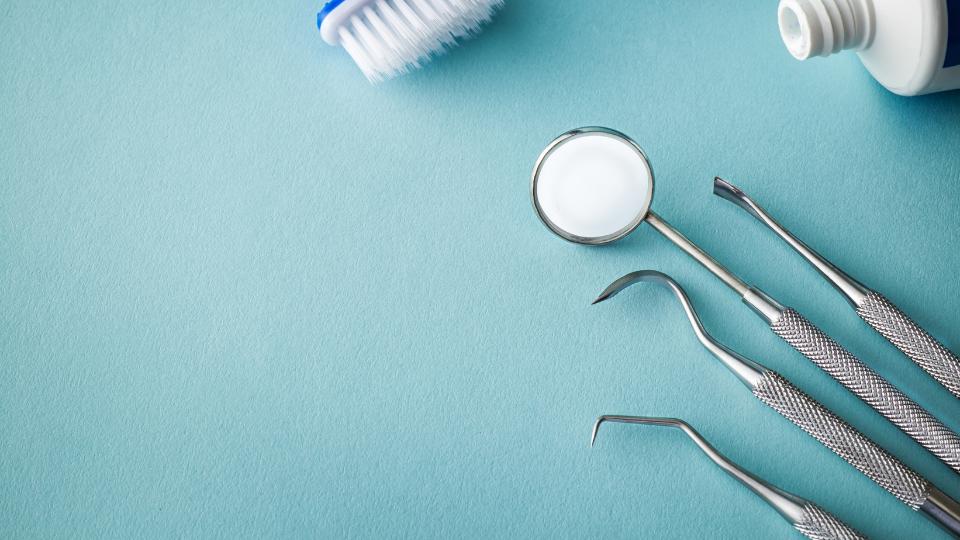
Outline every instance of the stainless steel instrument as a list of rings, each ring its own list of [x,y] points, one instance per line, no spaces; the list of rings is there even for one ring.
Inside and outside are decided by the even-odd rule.
[[[626,135],[606,128],[588,127],[570,131],[555,139],[539,156],[532,175],[531,193],[535,210],[543,223],[555,234],[571,242],[594,245],[606,244],[624,237],[645,221],[706,268],[729,287],[769,325],[772,331],[864,401],[956,472],[960,474],[960,437],[925,409],[904,394],[796,311],[781,304],[759,289],[748,285],[697,246],[650,209],[653,195],[653,174],[643,150]],[[642,177],[630,186],[609,181],[624,175],[623,171]],[[619,221],[605,220],[604,213],[617,214]]]
[[[865,536],[814,503],[773,486],[740,467],[717,450],[692,427],[682,419],[650,417],[603,415],[598,418],[593,428],[591,442],[592,447],[597,436],[599,428],[603,422],[614,422],[663,426],[676,428],[684,432],[700,449],[713,462],[760,497],[772,507],[799,532],[811,540],[865,540]]]
[[[868,288],[842,271],[796,237],[779,223],[740,189],[717,176],[714,181],[714,193],[747,211],[787,243],[805,259],[847,299],[860,317],[955,396],[960,398],[960,358],[929,334],[884,296]]]
[[[908,467],[824,406],[803,392],[778,373],[740,355],[721,344],[706,332],[684,290],[670,276],[654,271],[638,271],[625,275],[614,282],[603,291],[594,303],[609,299],[631,285],[640,282],[651,282],[667,287],[680,302],[699,341],[747,386],[758,399],[795,424],[913,510],[919,511],[956,537],[960,538],[960,505],[919,474]]]

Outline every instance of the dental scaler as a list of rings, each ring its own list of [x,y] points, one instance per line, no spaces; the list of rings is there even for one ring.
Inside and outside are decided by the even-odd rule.
[[[705,330],[685,291],[672,278],[662,273],[648,270],[630,273],[616,280],[603,291],[594,303],[608,300],[633,284],[645,282],[657,284],[667,288],[681,304],[697,338],[703,346],[742,382],[756,398],[796,425],[911,509],[921,513],[955,537],[960,538],[960,505],[925,478],[911,469],[813,398],[803,392],[780,374],[742,356],[718,342]],[[833,538],[831,535],[816,538]]]
[[[922,328],[883,295],[864,286],[828,261],[781,225],[740,189],[717,176],[714,181],[714,193],[744,209],[786,242],[815,268],[845,297],[861,318],[954,395],[960,399],[960,358]]]
[[[794,309],[784,306],[757,288],[750,286],[701,249],[651,209],[654,187],[654,178],[649,162],[641,148],[624,134],[606,128],[588,127],[570,131],[555,139],[541,154],[535,166],[531,183],[531,193],[535,210],[545,225],[558,236],[575,243],[597,245],[606,244],[627,236],[642,223],[646,222],[702,265],[731,289],[765,322],[774,333],[886,418],[956,472],[960,474],[960,437],[929,412],[852,354]]]
[[[865,540],[866,537],[830,513],[814,503],[780,489],[755,476],[727,458],[715,448],[692,427],[682,419],[612,415],[602,415],[596,421],[592,430],[591,447],[594,443],[600,427],[605,422],[654,425],[676,428],[684,432],[711,461],[760,497],[772,507],[799,532],[811,540]]]

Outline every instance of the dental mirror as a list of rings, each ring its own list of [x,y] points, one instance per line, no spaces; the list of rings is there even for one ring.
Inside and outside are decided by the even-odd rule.
[[[650,209],[653,195],[654,177],[648,159],[640,146],[623,133],[604,127],[585,127],[569,131],[554,139],[540,155],[535,165],[531,181],[531,197],[538,217],[552,232],[566,240],[581,244],[598,245],[611,243],[631,233],[644,220],[704,266],[742,297],[750,289],[747,285],[708,255]]]
[[[624,134],[605,128],[589,127],[570,131],[555,139],[541,154],[534,169],[531,190],[534,206],[541,220],[552,232],[569,241],[594,245],[610,243],[629,234],[643,221],[650,207],[653,194],[653,173],[643,150]]]

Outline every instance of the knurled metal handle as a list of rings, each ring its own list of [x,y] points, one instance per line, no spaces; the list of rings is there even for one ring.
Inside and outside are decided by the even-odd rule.
[[[856,309],[859,316],[954,395],[960,398],[960,358],[925,331],[891,302],[881,294],[870,291]]]
[[[786,308],[780,319],[771,324],[771,329],[795,349],[809,359],[954,470],[960,474],[960,437],[927,411],[909,398],[792,308]]]
[[[818,402],[804,393],[776,372],[767,371],[752,391],[755,396],[806,432],[909,507],[916,510],[926,501],[928,482],[919,475]]]
[[[799,532],[812,540],[866,540],[866,537],[825,510],[812,503],[806,503],[803,508],[803,520],[794,525]]]

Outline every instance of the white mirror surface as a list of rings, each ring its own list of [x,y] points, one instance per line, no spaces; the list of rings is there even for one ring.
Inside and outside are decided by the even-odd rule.
[[[653,182],[652,172],[645,157],[638,147],[628,140],[604,131],[583,131],[559,140],[542,157],[535,175],[533,196],[541,216],[549,227],[568,240],[590,243],[602,243],[617,239],[635,228],[645,216],[651,203]]]

